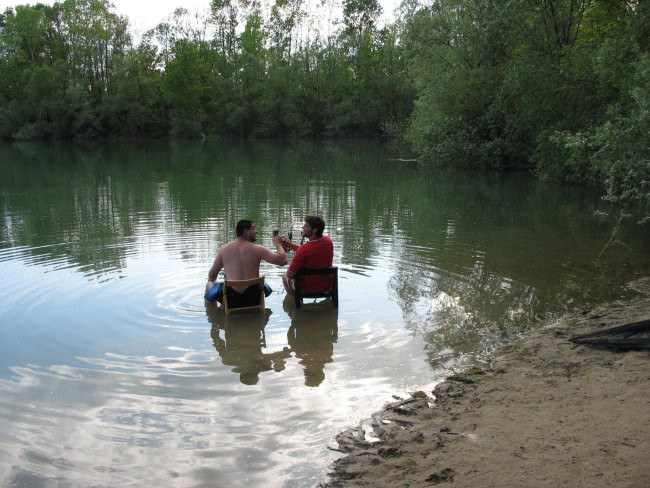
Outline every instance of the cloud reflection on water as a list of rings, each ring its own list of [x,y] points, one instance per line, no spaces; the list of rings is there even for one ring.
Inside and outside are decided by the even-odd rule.
[[[4,429],[0,471],[9,476],[1,481],[6,487],[30,472],[35,485],[37,478],[47,484],[59,479],[76,486],[98,485],[103,486],[136,485],[146,478],[148,484],[165,484],[178,475],[175,486],[192,486],[213,482],[216,474],[220,482],[238,485],[243,477],[249,477],[253,486],[261,486],[270,472],[285,478],[288,465],[278,461],[275,451],[279,446],[284,453],[305,448],[300,430],[293,437],[280,427],[286,422],[305,423],[304,412],[293,409],[292,404],[304,396],[287,385],[275,394],[283,396],[286,402],[273,401],[269,391],[241,389],[234,394],[224,391],[222,375],[195,375],[194,371],[206,371],[210,366],[202,361],[207,352],[199,352],[196,357],[188,355],[178,358],[142,358],[138,363],[131,357],[127,363],[116,357],[103,361],[104,370],[72,367],[60,365],[45,369],[31,368],[14,368],[12,379],[0,379],[0,389],[3,393],[0,408]],[[319,405],[335,411],[336,405],[319,396]],[[274,404],[274,411],[269,411],[268,403]],[[84,479],[78,484],[73,480]]]

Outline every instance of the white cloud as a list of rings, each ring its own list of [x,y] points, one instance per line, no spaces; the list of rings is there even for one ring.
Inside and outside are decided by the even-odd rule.
[[[169,16],[177,7],[183,7],[191,11],[198,11],[208,9],[210,2],[209,0],[112,0],[111,2],[115,7],[116,12],[129,18],[131,29],[140,33],[153,27]],[[28,4],[33,5],[40,3],[51,5],[55,3],[53,0],[22,1],[0,0],[0,11],[2,12],[8,7],[13,7],[17,5]]]
[[[132,32],[138,37],[170,16],[176,8],[182,7],[192,12],[208,11],[210,0],[111,0],[116,12],[129,18],[129,24]],[[0,13],[8,7],[13,7],[17,5],[42,3],[52,5],[55,0],[15,0],[0,0]],[[393,10],[400,0],[381,0],[384,12],[382,18],[387,20],[392,18]],[[306,0],[307,3],[318,4],[319,0]],[[262,0],[266,3],[272,0]],[[340,4],[341,0],[334,0]]]

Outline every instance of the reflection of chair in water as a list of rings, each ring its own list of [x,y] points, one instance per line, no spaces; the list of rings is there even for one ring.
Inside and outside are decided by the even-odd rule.
[[[338,307],[338,269],[336,266],[326,267],[327,268],[313,269],[303,268],[297,272],[294,283],[295,291],[295,302],[297,308],[301,308],[302,303],[304,298],[331,298],[335,307]],[[320,291],[313,291],[308,282],[309,279],[315,279],[326,282]]]
[[[288,342],[291,350],[304,368],[305,385],[313,387],[319,386],[325,378],[324,369],[325,365],[332,362],[334,343],[338,338],[338,309],[331,307],[314,307],[301,310],[294,310],[292,317],[292,324],[287,333]]]
[[[262,276],[258,278],[246,280],[230,280],[226,279],[224,282],[223,301],[223,307],[226,314],[230,314],[234,312],[238,312],[257,311],[261,312],[265,310],[264,282],[265,277]]]
[[[271,353],[265,353],[262,349],[266,347],[265,328],[271,314],[270,310],[266,309],[264,314],[246,314],[230,316],[225,314],[223,310],[213,304],[207,304],[206,309],[209,321],[212,325],[211,336],[216,350],[225,366],[233,366],[232,371],[239,374],[241,383],[249,385],[257,384],[259,380],[259,373],[272,370],[279,371],[284,369],[285,360],[290,354],[287,347],[283,351]]]

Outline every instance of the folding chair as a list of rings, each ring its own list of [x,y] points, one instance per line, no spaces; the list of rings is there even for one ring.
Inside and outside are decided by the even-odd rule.
[[[295,299],[296,307],[300,310],[304,298],[331,298],[335,307],[338,307],[338,267],[334,266],[324,268],[312,269],[303,268],[297,272],[294,284],[295,292]],[[302,288],[304,284],[302,281],[305,276],[312,276],[314,275],[331,275],[331,287],[321,292],[304,292]]]
[[[266,277],[262,276],[258,278],[246,280],[231,280],[225,279],[224,283],[223,298],[222,302],[225,313],[229,315],[234,312],[244,312],[253,311],[264,312],[265,308],[264,281]]]

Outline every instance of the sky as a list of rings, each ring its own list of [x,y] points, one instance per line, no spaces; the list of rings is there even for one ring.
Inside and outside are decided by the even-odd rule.
[[[117,14],[128,16],[131,32],[139,36],[147,30],[152,28],[170,16],[175,9],[182,6],[192,12],[207,10],[211,0],[111,0]],[[37,3],[53,4],[55,0],[0,0],[0,13],[8,7],[24,4],[29,4],[33,5]],[[399,0],[380,0],[384,12],[382,19],[387,20],[392,18],[392,13]]]

